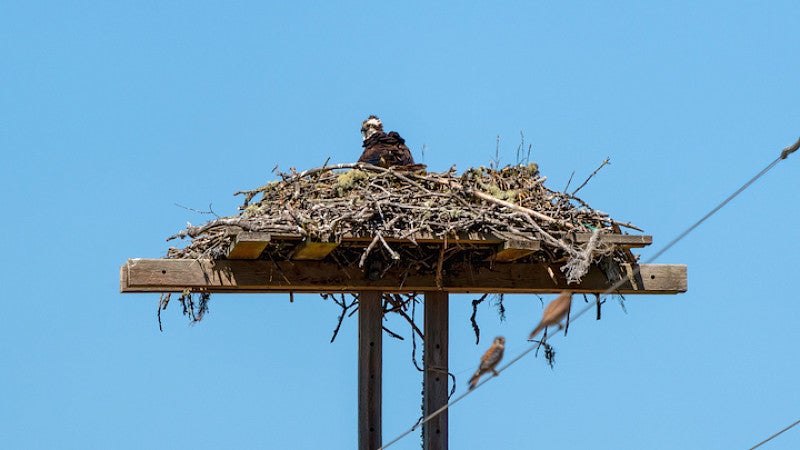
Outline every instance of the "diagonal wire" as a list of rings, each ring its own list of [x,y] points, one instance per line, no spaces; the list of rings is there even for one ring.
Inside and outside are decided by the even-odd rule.
[[[768,442],[784,432],[799,424],[800,424],[800,420],[797,420],[797,421],[777,432],[766,439],[760,442],[756,445],[753,447],[749,450],[753,450]]]
[[[779,157],[772,162],[754,176],[733,193],[652,256],[646,260],[644,264],[653,262],[727,204],[773,168],[781,161],[800,148],[800,137],[795,143],[783,149]],[[411,428],[378,449],[384,450],[412,432],[418,427],[429,421],[479,388],[495,377],[488,377],[479,382],[474,388],[465,392],[416,423]],[[600,294],[601,297],[605,297],[613,293],[624,284],[628,282],[640,273],[640,266],[636,265],[630,273]],[[544,338],[524,351],[506,364],[497,370],[498,374],[502,372],[547,341],[548,337]],[[570,322],[576,320],[594,306],[591,302],[570,318]],[[779,434],[797,424],[796,423],[777,433]]]

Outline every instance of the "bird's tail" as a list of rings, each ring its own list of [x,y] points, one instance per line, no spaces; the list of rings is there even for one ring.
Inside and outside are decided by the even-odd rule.
[[[469,382],[469,390],[471,390],[475,388],[482,374],[480,370],[478,370],[471,378]]]
[[[531,340],[544,328],[542,325],[538,325],[531,333],[528,339]]]

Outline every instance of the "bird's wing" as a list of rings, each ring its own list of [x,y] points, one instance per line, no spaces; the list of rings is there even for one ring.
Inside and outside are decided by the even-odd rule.
[[[414,161],[409,148],[405,145],[405,141],[396,131],[391,131],[386,136],[385,142],[391,146],[392,158],[392,165],[413,165]]]
[[[374,165],[379,165],[381,157],[381,153],[379,149],[375,147],[367,147],[362,153],[358,161],[359,162],[363,162]]]
[[[493,344],[481,358],[481,363],[480,368],[483,370],[490,370],[502,359],[504,348],[498,345]]]
[[[569,310],[572,296],[569,292],[565,291],[547,305],[543,313],[542,322],[548,326],[550,325],[554,325],[559,322],[565,317]]]
[[[365,149],[359,161],[386,167],[393,166],[405,166],[414,165],[414,161],[410,151],[405,144],[405,140],[396,132],[393,131],[387,134],[380,132],[374,134],[364,141],[362,145]]]

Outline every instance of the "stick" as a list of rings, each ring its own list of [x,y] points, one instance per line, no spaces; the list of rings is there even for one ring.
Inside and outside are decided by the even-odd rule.
[[[573,196],[589,182],[593,176],[597,174],[605,165],[609,165],[610,163],[610,157],[607,157],[601,164],[598,168],[594,170],[580,186],[573,191],[571,195],[573,195]]]
[[[465,187],[459,183],[441,178],[438,178],[437,181],[442,184],[464,190],[471,194],[488,201],[496,204],[537,218],[543,220],[556,223],[570,229],[576,228],[571,223],[550,217],[546,215],[530,209],[497,198],[484,192]]]

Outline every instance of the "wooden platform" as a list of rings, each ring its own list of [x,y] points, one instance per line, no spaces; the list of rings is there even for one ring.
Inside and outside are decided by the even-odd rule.
[[[424,304],[423,409],[425,414],[438,410],[447,403],[448,381],[448,301],[450,293],[558,293],[566,289],[579,293],[601,293],[625,279],[615,292],[622,294],[675,294],[687,291],[687,266],[679,264],[657,264],[612,263],[603,268],[593,265],[578,285],[568,285],[561,269],[565,262],[541,262],[553,253],[534,236],[518,235],[509,238],[477,233],[463,233],[446,238],[415,235],[413,239],[384,238],[388,245],[409,255],[422,255],[424,261],[397,261],[386,265],[377,277],[368,277],[358,265],[359,257],[367,246],[375,243],[372,236],[345,236],[335,242],[308,240],[299,235],[242,232],[235,237],[224,259],[130,259],[120,268],[120,289],[123,293],[172,292],[190,291],[213,293],[316,293],[343,292],[359,294],[358,450],[374,450],[382,444],[382,349],[383,293],[424,293]],[[428,450],[448,450],[448,413],[445,411],[423,425],[423,449]],[[628,249],[650,245],[653,237],[603,233],[599,242],[627,250],[627,259],[634,260]],[[587,243],[592,235],[588,233],[567,233],[555,237],[574,243]],[[445,252],[466,257],[445,260]]]
[[[602,292],[613,284],[599,268],[592,267],[579,285],[568,285],[560,269],[561,264],[524,264],[516,263],[496,264],[490,267],[455,266],[443,273],[440,284],[431,274],[418,275],[402,272],[400,268],[390,269],[381,280],[366,280],[363,271],[355,267],[340,267],[334,262],[316,261],[210,260],[129,259],[120,269],[121,292],[179,292],[187,288],[194,291],[219,293],[342,292],[372,291],[391,292],[415,292],[443,290],[453,293],[558,293],[567,288],[577,293]],[[635,282],[628,281],[619,288],[618,292],[624,294],[673,294],[687,291],[687,269],[685,265],[640,265],[640,275]],[[623,274],[633,273],[631,266],[624,263],[621,267]]]

